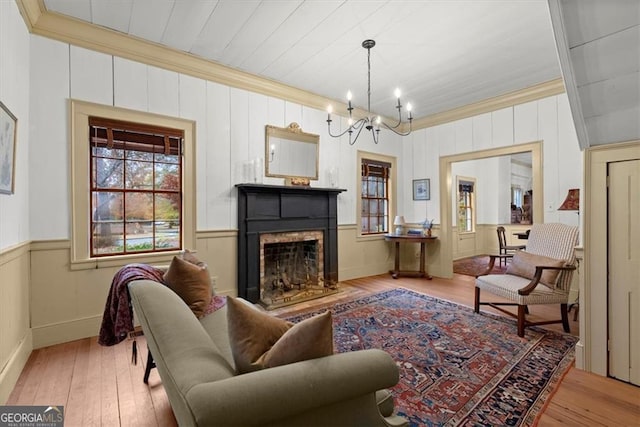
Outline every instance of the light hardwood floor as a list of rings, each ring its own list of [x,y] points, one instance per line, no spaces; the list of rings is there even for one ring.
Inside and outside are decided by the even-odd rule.
[[[175,426],[176,422],[156,369],[152,371],[148,386],[142,382],[146,357],[146,343],[144,337],[135,338],[139,350],[137,366],[131,363],[132,339],[112,347],[100,347],[94,337],[48,347],[33,351],[7,403],[11,405],[65,405],[65,426]],[[612,379],[602,377],[572,368],[567,374],[552,397],[539,421],[539,426],[640,426],[640,388]],[[323,298],[272,311],[276,315],[290,314],[335,303],[343,299],[362,296],[397,287],[403,287],[468,306],[473,304],[473,277],[457,275],[451,280],[435,278],[431,280],[404,278],[393,280],[387,274],[344,282],[340,293]],[[556,318],[559,314],[556,307],[531,307],[532,316],[539,318]],[[572,333],[577,334],[578,324],[571,321]],[[561,330],[561,325],[549,325],[552,329]]]

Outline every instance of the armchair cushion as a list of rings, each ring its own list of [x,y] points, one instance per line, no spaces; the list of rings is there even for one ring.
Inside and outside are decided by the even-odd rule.
[[[200,319],[204,314],[211,301],[212,296],[209,273],[206,264],[200,262],[194,263],[177,256],[173,258],[168,270],[164,274],[163,279],[166,285],[182,298],[196,316]]]
[[[525,251],[517,251],[514,255],[512,261],[507,267],[506,274],[514,275],[530,279],[533,279],[536,270],[536,266],[555,267],[561,267],[566,264],[566,260],[560,260],[540,255],[536,255]],[[553,289],[555,285],[560,270],[544,270],[539,282]]]
[[[228,298],[228,308],[227,312],[230,344],[237,373],[241,374],[267,368],[325,356],[333,354],[332,321],[330,311],[308,319],[297,324],[293,324],[262,312],[241,302],[234,298]]]

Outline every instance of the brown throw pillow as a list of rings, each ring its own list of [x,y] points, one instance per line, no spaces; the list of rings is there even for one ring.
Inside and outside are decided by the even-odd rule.
[[[512,260],[507,267],[506,274],[516,275],[530,279],[534,278],[536,266],[540,266],[561,267],[565,265],[566,261],[529,253],[525,251],[517,251],[514,255]],[[558,270],[543,270],[540,282],[541,283],[551,288],[555,287],[556,281],[560,271]]]
[[[333,354],[332,317],[329,311],[305,320],[297,324],[293,324],[255,309],[234,298],[227,298],[227,309],[229,337],[237,373],[241,374],[257,370],[325,356]]]
[[[198,318],[202,317],[210,303],[212,297],[209,273],[206,264],[196,265],[177,256],[173,258],[168,270],[164,274],[163,279],[166,285],[182,298]]]

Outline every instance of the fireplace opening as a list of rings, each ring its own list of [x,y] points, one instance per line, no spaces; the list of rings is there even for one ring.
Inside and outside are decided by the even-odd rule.
[[[323,233],[319,231],[307,231],[303,232],[267,233],[260,236],[260,301],[268,310],[337,292],[337,283],[325,280],[323,265]]]

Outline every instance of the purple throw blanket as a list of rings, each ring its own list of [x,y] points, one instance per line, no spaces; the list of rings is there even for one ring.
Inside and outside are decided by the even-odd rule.
[[[151,280],[163,283],[163,270],[158,269],[145,264],[130,264],[121,268],[115,275],[112,281],[111,288],[106,303],[98,340],[99,344],[106,346],[114,345],[124,340],[129,332],[133,330],[133,315],[128,288],[128,285],[131,281],[144,279]]]

